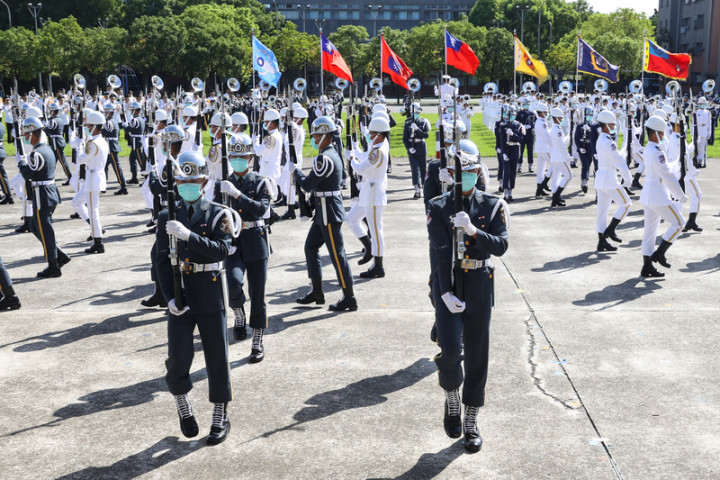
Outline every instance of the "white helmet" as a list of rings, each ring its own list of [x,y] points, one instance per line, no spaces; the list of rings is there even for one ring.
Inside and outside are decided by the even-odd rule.
[[[565,116],[564,115],[563,111],[559,108],[556,107],[551,110],[550,113],[551,116],[557,118],[562,118]]]
[[[663,106],[662,109],[667,115],[671,115],[672,114],[674,110],[672,106],[667,104]]]
[[[287,116],[287,107],[282,107],[279,113],[281,119],[285,119]]]
[[[268,121],[275,121],[280,119],[280,115],[278,111],[275,109],[270,108],[272,109],[267,109],[264,113],[263,118],[263,122]]]
[[[660,109],[656,109],[651,116],[657,117],[665,121],[667,121],[668,117],[668,115],[664,110]]]
[[[213,126],[222,127],[223,115],[224,117],[225,127],[229,127],[232,123],[230,115],[226,113],[221,113],[219,112],[214,114],[209,125]]]
[[[97,111],[91,111],[85,119],[84,123],[90,125],[103,125],[105,122],[105,118],[103,114]]]
[[[539,103],[536,107],[536,112],[545,113],[549,112],[548,111],[548,108],[546,104],[542,103]]]
[[[298,102],[293,102],[292,104],[292,108],[293,110],[297,110],[303,108],[302,104]]]
[[[188,106],[184,107],[182,115],[185,117],[196,117],[198,114],[197,108],[193,106]]]
[[[677,113],[673,112],[670,116],[669,122],[672,124],[676,124],[677,122]]]
[[[26,109],[25,116],[26,118],[33,117],[41,117],[42,113],[40,109],[36,107],[33,106]]]
[[[368,126],[368,131],[375,132],[386,133],[390,131],[390,126],[388,121],[383,118],[379,117],[374,117],[371,121]]]
[[[386,112],[387,110],[386,106],[383,104],[375,104],[372,108],[372,113],[374,113],[378,111],[381,111]]]
[[[167,121],[167,113],[166,111],[162,109],[158,109],[155,113],[154,118],[155,116],[155,121]]]
[[[231,117],[231,121],[232,125],[247,125],[250,123],[246,114],[242,112],[234,112]]]
[[[293,109],[293,114],[294,118],[308,118],[308,113],[306,109],[302,107],[298,107]]]
[[[378,111],[373,113],[371,119],[378,118],[382,118],[389,123],[389,117],[387,113],[382,111]]]
[[[607,110],[603,110],[598,114],[597,119],[598,122],[604,124],[616,124],[617,120],[615,116],[611,111]]]
[[[651,116],[645,123],[645,127],[652,130],[659,132],[667,132],[667,123],[661,118],[657,116]]]

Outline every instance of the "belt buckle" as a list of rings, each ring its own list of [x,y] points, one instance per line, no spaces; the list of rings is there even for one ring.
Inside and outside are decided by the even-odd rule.
[[[474,269],[475,267],[475,261],[471,259],[462,259],[461,262],[461,268],[464,269]]]
[[[180,262],[180,270],[184,273],[192,273],[194,270],[194,266],[192,263],[186,262]]]

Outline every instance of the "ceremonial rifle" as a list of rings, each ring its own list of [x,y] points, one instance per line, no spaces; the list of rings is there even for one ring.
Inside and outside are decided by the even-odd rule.
[[[457,94],[453,93],[453,100],[454,106],[453,111],[454,115],[453,124],[453,140],[455,153],[455,157],[454,161],[455,165],[454,204],[455,215],[463,211],[462,167],[459,152],[459,140],[457,132]],[[454,284],[455,296],[462,301],[464,296],[463,291],[463,280],[461,263],[464,257],[465,250],[464,235],[463,229],[456,227],[455,230],[454,248],[455,252],[454,273]]]
[[[686,163],[686,134],[684,117],[684,113],[682,110],[682,102],[677,97],[677,91],[675,97],[675,104],[677,120],[679,122],[680,130],[680,173],[681,173],[679,181],[682,190],[685,191],[685,186],[684,182],[687,168]]]
[[[174,165],[175,161],[171,152],[171,140],[169,135],[166,135],[165,141],[167,156],[165,167],[166,171],[166,181],[167,187],[166,196],[168,215],[168,221],[172,221],[176,220],[176,203],[174,186]],[[175,305],[180,310],[184,309],[184,304],[182,288],[182,274],[180,270],[179,259],[179,254],[177,248],[177,239],[172,235],[168,235],[169,247],[169,255],[173,276],[173,282]]]
[[[695,102],[692,94],[692,90],[690,88],[690,101],[692,108],[693,135],[693,143],[694,147],[693,158],[693,165],[697,167],[698,163],[698,142],[697,144],[698,132],[697,117],[696,102]]]
[[[626,153],[627,151],[626,162],[628,167],[632,164],[632,141],[634,137],[633,130],[633,125],[634,119],[630,112],[630,102],[628,99],[628,90],[626,87],[626,118],[627,122],[626,145]]]
[[[570,118],[570,127],[569,131],[570,139],[568,147],[568,152],[572,157],[572,147],[574,143],[573,139],[574,137],[573,133],[574,127],[574,109],[572,105],[573,104],[569,102]]]
[[[349,90],[350,98],[347,115],[345,122],[346,138],[345,142],[348,150],[352,150],[354,145],[357,143],[357,131],[356,126],[352,132],[351,129],[351,120],[354,124],[354,107],[353,90],[351,85]],[[357,185],[357,176],[352,167],[351,158],[348,158],[348,171],[350,178],[350,198],[357,198],[359,195],[359,191]]]
[[[221,117],[221,173],[223,182],[229,179],[227,145],[225,114],[225,110],[224,97],[221,96],[221,109],[220,113]],[[226,206],[229,204],[228,199],[228,194],[223,193],[222,198],[222,203]]]

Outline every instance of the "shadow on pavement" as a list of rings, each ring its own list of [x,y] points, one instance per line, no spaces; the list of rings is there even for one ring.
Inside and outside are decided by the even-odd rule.
[[[425,453],[420,457],[415,465],[406,472],[396,477],[392,480],[428,480],[434,478],[442,473],[451,463],[464,454],[464,449],[461,445],[461,442],[456,442],[436,453]],[[383,479],[377,478],[375,479],[371,478],[367,480],[391,480],[388,478]]]
[[[613,257],[611,255],[594,251],[588,251],[572,257],[568,257],[554,261],[548,262],[543,266],[531,269],[534,272],[561,271],[568,271],[596,264],[603,260],[607,260]]]
[[[648,279],[641,277],[636,277],[627,280],[617,285],[609,285],[601,290],[588,293],[583,300],[576,300],[572,302],[576,306],[590,306],[602,304],[608,304],[600,310],[602,310],[633,301],[656,290],[662,289],[661,283],[662,279]]]
[[[58,478],[58,480],[112,478],[116,480],[130,480],[151,472],[156,469],[196,451],[205,446],[205,442],[193,442],[181,441],[176,437],[166,437],[157,443],[138,453],[129,456],[111,465],[104,467],[89,467]]]
[[[718,254],[714,257],[708,258],[698,262],[691,262],[687,264],[685,268],[680,269],[681,272],[705,272],[710,273],[720,271],[720,254]]]

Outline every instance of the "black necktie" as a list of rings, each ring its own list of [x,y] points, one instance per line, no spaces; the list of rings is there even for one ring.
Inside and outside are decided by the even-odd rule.
[[[465,212],[469,212],[470,210],[470,201],[469,197],[464,197],[463,200],[463,209]]]
[[[191,219],[193,215],[194,211],[193,207],[191,206],[189,206],[188,209],[188,219]]]

